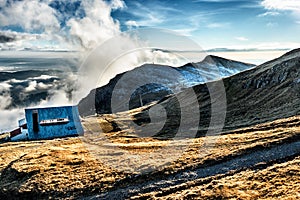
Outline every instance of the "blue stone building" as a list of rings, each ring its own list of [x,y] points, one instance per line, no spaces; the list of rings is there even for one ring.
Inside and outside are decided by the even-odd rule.
[[[77,106],[66,106],[62,107],[57,107],[35,108],[31,108],[25,109],[25,115],[27,124],[28,134],[28,139],[30,140],[49,139],[62,137],[83,135],[84,131],[81,123]]]

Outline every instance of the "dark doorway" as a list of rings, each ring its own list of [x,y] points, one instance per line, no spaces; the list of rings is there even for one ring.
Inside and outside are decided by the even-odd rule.
[[[38,132],[39,130],[38,115],[38,111],[36,110],[34,110],[32,114],[33,124],[33,130],[34,132]]]

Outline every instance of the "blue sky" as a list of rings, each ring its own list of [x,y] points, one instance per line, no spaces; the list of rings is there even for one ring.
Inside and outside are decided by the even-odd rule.
[[[114,0],[110,1],[92,0],[47,0],[25,1],[0,0],[0,30],[3,35],[16,38],[16,42],[11,42],[7,44],[0,43],[0,49],[14,48],[14,44],[20,49],[24,47],[34,48],[36,46],[44,46],[40,48],[71,48],[69,44],[79,42],[85,47],[94,42],[98,42],[106,39],[110,36],[121,32],[138,28],[151,27],[169,29],[190,37],[205,49],[218,48],[234,48],[238,49],[257,48],[263,49],[292,48],[300,47],[300,0],[193,0],[189,1],[179,0],[146,0],[142,1],[134,0]],[[93,31],[102,33],[96,37]]]
[[[287,45],[299,42],[300,25],[296,9],[281,7],[269,7],[260,0],[202,0],[186,1],[180,0],[166,1],[152,0],[150,1],[126,1],[126,8],[112,13],[112,16],[120,21],[123,29],[127,29],[126,24],[137,25],[141,27],[150,26],[165,28],[177,31],[188,36],[192,36],[199,44],[207,48],[225,47],[251,47],[260,46],[264,47],[270,46],[279,47],[279,43]],[[273,1],[264,1],[273,3],[277,0]],[[285,4],[283,0],[280,4]]]

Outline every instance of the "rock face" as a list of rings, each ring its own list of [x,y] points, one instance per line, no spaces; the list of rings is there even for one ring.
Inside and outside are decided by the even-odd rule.
[[[254,65],[230,60],[214,56],[207,56],[202,62],[196,63],[190,63],[178,68],[167,66],[150,64],[146,64],[131,71],[117,75],[115,78],[111,79],[107,85],[97,88],[91,91],[90,94],[79,102],[79,111],[82,116],[92,115],[96,113],[101,114],[108,114],[112,113],[111,102],[113,91],[117,98],[117,102],[123,103],[124,101],[128,101],[128,107],[131,109],[145,105],[155,101],[158,101],[169,95],[180,92],[185,88],[188,88],[204,82],[220,79],[254,67]],[[139,80],[145,80],[145,85],[141,85],[141,87],[136,87],[136,82]],[[120,81],[129,73],[130,73],[131,78],[125,82]],[[130,99],[126,99],[125,96],[129,93],[131,94]],[[134,92],[129,88],[135,88]],[[118,110],[123,112],[123,109]]]
[[[279,58],[266,63],[253,69],[224,80],[226,91],[228,105],[227,109],[226,128],[230,129],[237,126],[243,126],[254,124],[261,122],[271,121],[277,119],[296,115],[300,113],[300,85],[298,81],[300,77],[300,48],[299,50],[295,50],[288,53]],[[229,124],[235,125],[232,127]]]
[[[176,134],[176,131],[180,125],[181,111],[183,107],[188,108],[187,111],[193,113],[193,109],[197,103],[200,107],[199,109],[200,117],[200,124],[195,126],[196,119],[192,115],[186,119],[191,125],[190,130],[198,129],[198,136],[206,134],[210,123],[215,123],[211,121],[212,105],[217,106],[218,101],[212,100],[210,87],[221,82],[224,85],[226,96],[220,96],[220,98],[226,98],[226,117],[223,131],[231,130],[256,124],[272,121],[276,119],[299,115],[300,113],[300,48],[290,52],[277,59],[273,60],[249,70],[221,80],[199,85],[192,87],[197,95],[196,101],[188,95],[191,93],[186,89],[177,95],[173,95],[158,103],[166,109],[168,118],[164,127],[157,135],[169,135]],[[148,122],[148,110],[143,111],[135,116],[137,120]],[[182,97],[186,102],[184,106],[178,105]],[[210,126],[210,129],[214,129],[216,127]],[[216,115],[223,113],[214,113]]]

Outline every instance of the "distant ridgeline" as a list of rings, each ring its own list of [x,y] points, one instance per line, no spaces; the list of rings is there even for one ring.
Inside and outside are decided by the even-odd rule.
[[[133,77],[145,77],[146,81],[150,75],[153,80],[157,80],[165,85],[162,85],[155,83],[143,85],[135,90],[132,94],[129,103],[129,109],[137,108],[155,101],[158,101],[171,94],[173,94],[173,89],[182,90],[193,86],[205,82],[203,76],[207,77],[211,80],[227,77],[253,67],[255,65],[229,60],[214,56],[207,56],[202,62],[196,63],[190,63],[178,68],[174,67],[151,64],[147,64],[129,71],[134,75],[130,82],[124,83],[121,88],[115,89],[115,87],[118,82],[126,72],[118,75],[112,79],[110,81],[107,85],[92,90],[89,95],[80,101],[79,108],[80,115],[85,116],[97,114],[112,114],[111,103],[112,92],[116,95],[120,102],[124,100],[124,95],[129,92],[128,86],[135,85],[136,80]],[[176,70],[181,76],[181,80],[173,83],[174,77],[170,77],[169,70]],[[151,67],[153,69],[151,75],[142,73],[142,69]],[[213,67],[219,71],[213,70]]]
[[[252,65],[242,64],[238,62],[230,61],[225,62],[228,69],[233,69],[237,66],[241,72],[223,79],[210,82],[212,85],[220,81],[224,84],[226,95],[227,106],[226,111],[226,118],[223,131],[232,130],[278,119],[298,115],[300,114],[300,49],[296,49],[278,58],[251,69]],[[198,136],[206,135],[208,128],[212,130],[216,127],[209,127],[211,118],[212,106],[215,102],[211,100],[210,93],[207,84],[200,83],[192,87],[197,95],[197,102],[189,96],[188,90],[183,90],[175,96],[171,94],[164,97],[163,96],[170,93],[168,90],[155,87],[145,87],[139,90],[142,94],[132,96],[130,104],[132,108],[140,106],[139,96],[146,94],[151,93],[151,89],[155,88],[153,97],[151,96],[150,100],[161,100],[156,103],[165,108],[167,115],[166,124],[160,132],[155,136],[163,136],[167,134],[172,137],[176,132],[180,126],[181,114],[181,109],[176,96],[185,97],[185,107],[189,109],[194,109],[196,104],[199,105],[200,121],[197,127],[193,127],[198,123],[199,119],[196,119],[192,116],[186,120],[191,124],[190,130],[198,130]],[[81,115],[88,115],[98,113],[110,113],[110,97],[115,84],[122,75],[117,75],[108,85],[92,90],[88,96],[79,103],[79,110]],[[150,122],[148,113],[149,107],[133,116],[139,125]],[[216,64],[224,63],[225,59],[212,57]],[[241,70],[240,66],[244,66],[244,69],[250,69],[245,71]],[[158,92],[157,96],[155,91],[164,91],[165,93]],[[181,67],[181,69],[187,68],[188,65]],[[167,73],[164,78],[168,80]],[[142,99],[146,104],[146,99]],[[192,77],[199,76],[194,74]],[[199,82],[203,81],[199,78]],[[213,114],[218,115],[218,113]]]

